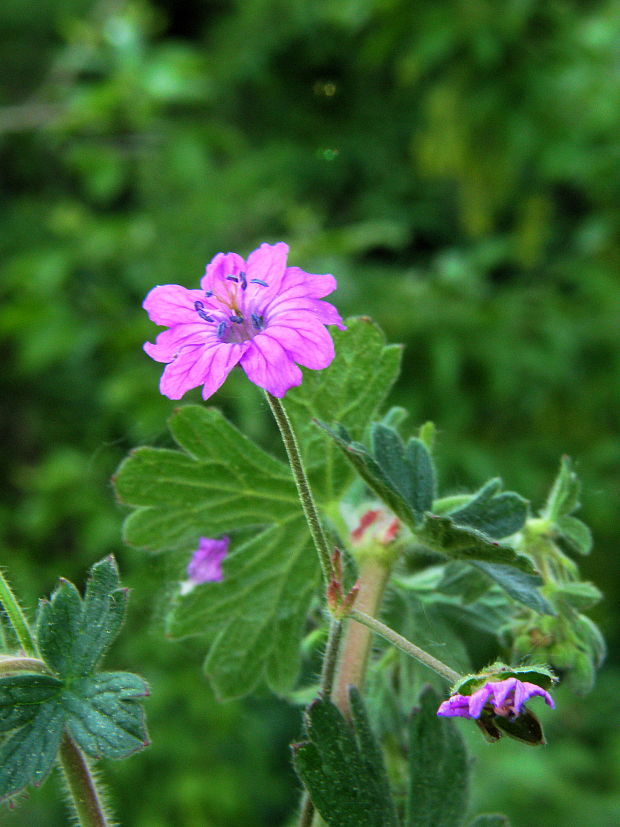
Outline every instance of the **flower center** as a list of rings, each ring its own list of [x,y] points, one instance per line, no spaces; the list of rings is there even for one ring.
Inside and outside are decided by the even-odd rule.
[[[265,328],[265,321],[258,295],[254,290],[251,295],[246,292],[249,284],[256,284],[262,287],[268,287],[267,283],[259,279],[247,279],[245,272],[225,276],[221,292],[206,291],[204,301],[198,300],[194,302],[194,309],[202,321],[214,327],[218,339],[224,343],[239,343],[252,339]]]

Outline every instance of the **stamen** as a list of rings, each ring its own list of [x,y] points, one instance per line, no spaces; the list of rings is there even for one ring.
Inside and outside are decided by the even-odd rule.
[[[255,313],[252,313],[251,316],[252,322],[254,326],[257,331],[261,331],[263,328],[263,317]]]
[[[263,280],[254,278],[250,280],[250,283],[254,283],[259,284],[265,287],[266,287],[270,286],[264,281]]]
[[[243,324],[244,320],[243,316],[241,315],[231,315],[229,318],[230,321],[237,324]]]
[[[203,310],[204,306],[203,302],[199,301],[195,301],[194,303],[194,307],[196,311],[198,311]]]
[[[217,330],[217,337],[221,339],[224,332],[227,326],[225,321],[223,321],[219,323]]]
[[[241,287],[244,291],[247,287],[247,281],[246,274],[245,272],[241,272],[239,274],[239,278],[241,283]]]
[[[213,322],[216,320],[215,319],[207,314],[204,310],[198,309],[197,312],[200,318],[207,322]]]
[[[209,290],[208,290],[206,291],[205,292],[205,297],[208,298],[213,296],[213,292]]]
[[[224,278],[227,280],[230,280],[236,283],[238,283],[239,279],[236,276],[232,275],[228,275]]]

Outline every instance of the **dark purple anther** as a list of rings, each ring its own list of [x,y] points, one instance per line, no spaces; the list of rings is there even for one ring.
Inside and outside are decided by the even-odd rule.
[[[225,332],[226,328],[226,323],[227,322],[223,321],[219,323],[217,330],[217,337],[221,339],[224,332]]]
[[[238,280],[237,276],[233,275],[228,275],[224,278],[226,278],[226,280],[230,280],[236,283],[238,283],[239,280]]]
[[[208,298],[212,296],[213,296],[213,292],[211,291],[205,291],[205,297]]]
[[[262,317],[257,314],[253,313],[251,315],[252,322],[254,326],[257,331],[261,331],[263,328],[263,322]]]
[[[194,307],[196,311],[200,311],[203,310],[204,306],[203,302],[199,301],[195,301],[194,303]]]
[[[245,290],[247,287],[247,282],[246,273],[242,271],[242,272],[239,273],[239,277],[242,289]]]
[[[264,281],[263,280],[254,278],[255,279],[251,279],[250,282],[251,283],[259,284],[265,287],[268,287],[268,284]]]
[[[198,309],[197,312],[200,318],[207,322],[211,322],[211,323],[215,321],[215,319],[207,314],[204,310]]]
[[[231,315],[229,318],[230,321],[237,324],[241,324],[245,321],[244,320],[242,315]]]

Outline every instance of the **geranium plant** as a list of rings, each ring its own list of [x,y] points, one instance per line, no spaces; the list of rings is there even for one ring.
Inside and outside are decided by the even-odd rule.
[[[220,701],[243,696],[264,685],[303,708],[301,736],[292,746],[292,759],[303,789],[295,824],[358,827],[506,824],[468,810],[469,760],[456,717],[470,719],[492,743],[507,735],[529,746],[544,744],[543,730],[530,705],[556,707],[551,693],[559,678],[586,692],[605,653],[599,631],[583,612],[601,596],[597,589],[581,581],[573,555],[590,551],[590,531],[575,515],[580,488],[569,459],[564,458],[545,507],[535,515],[528,501],[493,478],[474,492],[440,493],[434,461],[434,428],[429,422],[410,430],[404,409],[383,409],[399,370],[401,347],[386,344],[380,330],[366,316],[343,321],[334,306],[323,299],[337,288],[334,276],[311,274],[288,264],[286,244],[262,245],[245,259],[235,253],[217,254],[198,287],[154,286],[143,304],[153,322],[166,328],[144,350],[164,367],[159,390],[175,401],[197,386],[207,400],[237,365],[263,393],[254,404],[268,404],[282,437],[288,465],[247,438],[217,408],[189,404],[174,409],[168,424],[178,449],[139,447],[124,461],[113,480],[119,501],[131,509],[124,527],[124,541],[149,553],[171,554],[179,563],[172,583],[165,583],[167,634],[174,638],[198,636],[205,648],[204,672]],[[113,562],[96,565],[84,599],[65,581],[41,608],[34,636],[6,583],[1,596],[22,649],[0,664],[0,722],[5,733],[0,792],[6,798],[45,778],[58,749],[77,802],[92,785],[87,758],[122,757],[147,743],[138,700],[148,692],[142,679],[123,673],[97,672],[94,667],[120,626],[124,599]],[[462,633],[469,627],[496,636],[498,659],[490,665],[470,663]],[[76,806],[82,825],[108,823],[94,791],[88,808]],[[47,727],[44,755],[35,761],[33,742]],[[78,756],[82,774],[71,771],[67,750]],[[434,619],[431,640],[419,620],[422,616]]]

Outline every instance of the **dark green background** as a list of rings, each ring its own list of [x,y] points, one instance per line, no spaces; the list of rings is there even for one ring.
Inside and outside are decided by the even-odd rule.
[[[128,632],[109,658],[110,667],[141,671],[152,685],[149,713],[153,747],[122,764],[104,768],[123,825],[283,825],[297,795],[286,746],[298,733],[296,711],[268,697],[217,706],[200,674],[200,650],[193,645],[168,645],[153,632],[149,577],[156,564],[119,543],[122,511],[115,503],[108,479],[127,450],[139,443],[166,444],[165,419],[175,405],[157,393],[160,368],[143,354],[141,344],[156,333],[139,306],[146,292],[157,283],[196,285],[208,260],[219,250],[249,251],[263,241],[287,240],[293,263],[313,272],[334,272],[340,285],[334,300],[343,313],[372,315],[392,340],[405,343],[405,371],[392,400],[409,408],[412,426],[432,417],[438,425],[443,488],[458,490],[497,474],[539,508],[562,453],[573,455],[584,483],[582,517],[594,528],[595,550],[582,568],[608,595],[594,614],[612,644],[610,657],[595,693],[577,701],[559,690],[559,711],[547,716],[550,746],[535,752],[513,743],[487,747],[472,739],[478,758],[477,807],[506,810],[516,826],[572,824],[611,827],[619,805],[617,703],[620,678],[612,664],[618,650],[619,546],[620,180],[620,8],[616,2],[449,0],[295,0],[181,1],[4,0],[0,7],[0,311],[3,463],[2,562],[29,607],[62,575],[81,581],[92,562],[113,551],[133,592]],[[263,445],[274,439],[260,394],[239,375],[232,378],[213,400]],[[4,813],[7,824],[63,825],[67,819],[51,782],[13,814]]]

